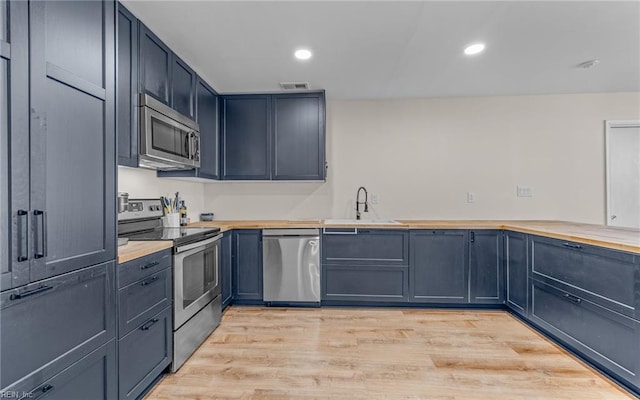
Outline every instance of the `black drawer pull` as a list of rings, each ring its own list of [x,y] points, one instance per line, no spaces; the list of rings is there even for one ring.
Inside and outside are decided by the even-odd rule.
[[[582,247],[582,245],[569,243],[565,243],[563,244],[565,247],[577,249],[581,249]]]
[[[150,284],[158,280],[159,278],[159,276],[155,276],[147,280],[141,282],[141,286],[145,286]]]
[[[571,295],[565,292],[564,297],[565,298],[570,301],[576,304],[580,304],[582,300],[578,297]]]
[[[139,268],[142,270],[143,270],[151,268],[156,266],[160,263],[156,261],[144,265]]]
[[[53,389],[53,386],[49,384],[45,385],[41,388],[41,390],[44,394],[45,393]]]
[[[53,386],[49,384],[45,384],[45,385],[38,389],[37,389],[30,393],[26,396],[24,398],[34,399],[38,399],[42,397],[47,393],[54,389],[54,386]]]
[[[148,329],[160,320],[157,318],[153,318],[153,319],[149,321],[140,327],[140,330],[147,331],[145,330],[150,330]]]
[[[54,288],[51,286],[45,286],[43,285],[31,290],[23,291],[25,292],[19,293],[11,294],[9,299],[11,300],[15,300],[20,299],[43,292]]]

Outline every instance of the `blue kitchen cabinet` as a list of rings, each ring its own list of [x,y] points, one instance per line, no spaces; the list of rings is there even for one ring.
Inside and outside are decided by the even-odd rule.
[[[116,96],[117,108],[116,125],[118,141],[118,164],[131,167],[138,167],[139,145],[139,127],[138,62],[138,50],[139,26],[137,18],[118,2],[117,29],[118,33],[117,46],[117,91]]]
[[[173,329],[172,304],[173,288],[172,263],[172,251],[167,249],[117,265],[118,301],[118,385],[119,399],[137,399],[158,377],[173,361],[173,344],[172,333]]]
[[[261,230],[233,230],[233,272],[232,276],[233,286],[233,302],[240,304],[263,304],[262,267],[262,237]]]
[[[325,179],[325,99],[324,92],[310,92],[308,93],[284,94],[228,95],[222,96],[221,117],[221,158],[222,180],[309,180],[320,181]]]
[[[222,97],[221,127],[222,161],[221,167],[223,180],[271,180],[271,156],[270,152],[271,142],[270,128],[271,118],[271,99],[269,95],[235,95]]]
[[[323,304],[333,305],[340,304],[370,304],[406,302],[408,298],[409,280],[409,234],[407,230],[391,229],[325,228],[322,237],[322,266],[321,299]]]
[[[529,320],[535,325],[567,347],[624,383],[636,389],[640,388],[640,322],[604,307],[586,296],[581,290],[540,281],[534,278],[530,280],[531,299],[531,309]],[[625,286],[634,286],[629,281]]]
[[[33,248],[30,242],[29,207],[29,85],[28,44],[28,3],[20,1],[2,1],[0,7],[0,34],[0,188],[0,224],[0,291],[30,283],[30,259]]]
[[[29,392],[39,387],[49,380],[103,345],[115,338],[116,332],[115,264],[111,262],[68,273],[0,293],[0,389],[22,392]]]
[[[232,303],[233,299],[233,237],[232,230],[224,233],[221,242],[221,263],[220,267],[221,281],[221,292],[222,306],[223,310]]]
[[[200,168],[171,171],[158,171],[157,176],[162,177],[189,178],[211,179],[216,180],[220,178],[220,162],[219,107],[219,96],[205,81],[198,77],[196,88],[196,121],[199,125],[200,131]]]
[[[468,239],[468,232],[464,230],[416,230],[410,232],[410,274],[411,278],[409,287],[410,291],[410,301],[421,303],[467,303],[469,299],[469,272],[467,255],[469,246]]]
[[[168,106],[171,106],[171,85],[172,69],[173,63],[171,50],[150,30],[141,22],[139,22],[139,79],[140,91],[150,95]]]
[[[508,308],[520,315],[526,317],[528,314],[529,292],[528,275],[528,250],[527,235],[522,233],[507,231],[504,236],[506,277],[506,304]]]
[[[324,92],[315,92],[313,93],[279,94],[272,96],[272,163],[272,180],[312,180],[321,181],[325,179],[325,105]]]
[[[171,53],[172,65],[171,71],[172,75],[171,82],[171,105],[173,109],[186,116],[192,119],[196,120],[196,89],[197,77],[195,72],[182,60],[181,60],[175,53]]]
[[[504,304],[504,283],[505,279],[503,257],[503,233],[498,230],[471,230],[469,233],[469,302],[473,304]]]

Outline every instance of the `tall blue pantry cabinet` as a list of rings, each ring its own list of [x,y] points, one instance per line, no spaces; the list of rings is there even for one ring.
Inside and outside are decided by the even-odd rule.
[[[116,250],[115,235],[115,5],[113,1],[0,1],[0,150],[1,216],[0,233],[0,391],[5,395],[14,393],[31,398],[64,399],[112,399],[117,397],[115,361],[115,302],[114,271]]]

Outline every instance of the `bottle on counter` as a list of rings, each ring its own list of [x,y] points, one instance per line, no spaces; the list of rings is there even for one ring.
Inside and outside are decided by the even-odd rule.
[[[180,226],[187,226],[188,222],[187,221],[187,208],[184,201],[181,201],[181,204],[179,210],[180,220],[179,218],[180,224]]]

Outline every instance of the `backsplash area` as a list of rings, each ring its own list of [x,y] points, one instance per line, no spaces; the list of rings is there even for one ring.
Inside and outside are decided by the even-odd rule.
[[[197,221],[201,212],[210,210],[204,209],[204,184],[202,183],[171,179],[167,178],[157,178],[156,171],[140,168],[118,167],[118,192],[128,192],[131,198],[158,198],[161,196],[167,196],[172,198],[176,192],[180,192],[181,199],[184,199],[188,209],[188,217],[193,221]]]

